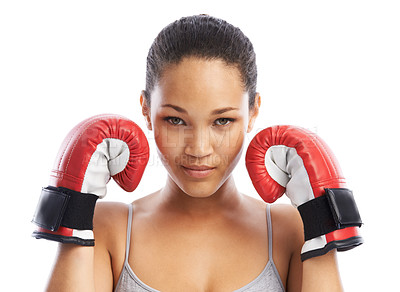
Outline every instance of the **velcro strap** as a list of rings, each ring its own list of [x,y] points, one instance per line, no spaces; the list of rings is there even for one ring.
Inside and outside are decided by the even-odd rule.
[[[335,230],[342,229],[348,227],[356,226],[360,227],[362,223],[360,215],[351,190],[343,188],[332,188],[330,189],[325,189],[325,195],[318,197],[299,206],[298,209],[302,218],[304,227],[305,240],[307,240],[329,233]]]
[[[62,226],[73,229],[84,230],[93,230],[93,218],[95,205],[98,198],[98,196],[91,194],[86,194],[61,187],[48,186],[47,188],[43,188],[32,222],[43,228],[53,231],[57,231],[60,226]]]
[[[352,191],[343,188],[329,189],[325,189],[326,193],[337,228],[340,229],[353,226],[361,226],[362,222]]]
[[[49,188],[42,188],[42,191],[36,209],[32,222],[33,222],[39,226],[48,230],[54,231],[58,230],[70,197],[66,194]]]

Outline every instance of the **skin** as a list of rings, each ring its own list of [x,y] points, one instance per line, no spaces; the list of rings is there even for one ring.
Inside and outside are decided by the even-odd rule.
[[[185,58],[180,63],[167,67],[151,95],[151,105],[147,104],[142,93],[140,101],[148,129],[153,131],[159,155],[169,174],[165,186],[159,190],[133,202],[133,217],[130,255],[128,261],[137,276],[146,284],[160,291],[233,291],[246,285],[259,275],[268,261],[268,242],[265,203],[241,193],[236,188],[232,172],[239,160],[243,150],[245,135],[251,131],[260,109],[261,99],[257,93],[254,109],[248,109],[248,95],[244,88],[237,68],[227,65],[219,60],[206,61],[194,58]],[[59,254],[48,285],[48,291],[111,291],[115,288],[124,263],[128,207],[121,203],[99,202],[96,207],[94,221],[95,247],[84,247],[67,244],[60,244]],[[336,260],[335,251],[302,263],[300,259],[301,248],[304,243],[302,221],[296,209],[288,205],[273,204],[271,208],[273,236],[273,258],[286,291],[342,291]],[[211,175],[201,179],[188,176],[182,167],[195,164],[215,167]],[[216,109],[226,109],[224,113],[212,114]]]

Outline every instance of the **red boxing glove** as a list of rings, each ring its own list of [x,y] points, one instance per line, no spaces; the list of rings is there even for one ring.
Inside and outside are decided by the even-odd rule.
[[[249,145],[246,155],[246,167],[255,188],[264,201],[271,203],[275,201],[285,193],[290,199],[293,206],[297,207],[303,220],[305,239],[305,243],[302,249],[301,257],[303,261],[310,258],[322,255],[335,248],[339,251],[344,251],[364,243],[358,229],[362,224],[360,216],[351,191],[347,189],[339,164],[328,146],[315,134],[305,129],[292,126],[274,126],[263,130],[256,135]]]
[[[149,158],[149,147],[146,137],[138,125],[126,118],[118,115],[105,114],[92,117],[83,121],[73,128],[64,140],[58,153],[50,178],[49,187],[43,188],[33,220],[39,227],[32,235],[37,238],[42,238],[67,243],[73,243],[88,246],[94,246],[93,225],[93,217],[96,200],[106,195],[106,185],[111,177],[126,191],[131,192],[138,186]]]

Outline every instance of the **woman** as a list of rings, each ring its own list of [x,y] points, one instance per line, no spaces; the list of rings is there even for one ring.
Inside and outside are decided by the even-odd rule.
[[[257,71],[252,44],[240,30],[222,20],[204,15],[181,18],[163,29],[153,43],[147,59],[146,89],[139,98],[148,129],[153,131],[158,152],[169,174],[165,186],[157,191],[133,202],[130,206],[120,203],[97,203],[94,219],[95,248],[66,244],[60,245],[58,257],[47,288],[51,291],[280,291],[342,291],[334,251],[302,262],[300,258],[301,247],[304,243],[302,221],[296,209],[287,205],[269,205],[239,192],[235,185],[232,172],[242,154],[245,134],[251,131],[258,114],[261,100],[256,88]]]

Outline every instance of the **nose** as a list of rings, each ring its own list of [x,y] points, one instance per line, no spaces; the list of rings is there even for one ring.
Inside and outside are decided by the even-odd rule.
[[[211,135],[209,128],[200,128],[198,129],[188,129],[185,135],[185,154],[191,156],[198,158],[205,157],[213,153],[213,149]]]

